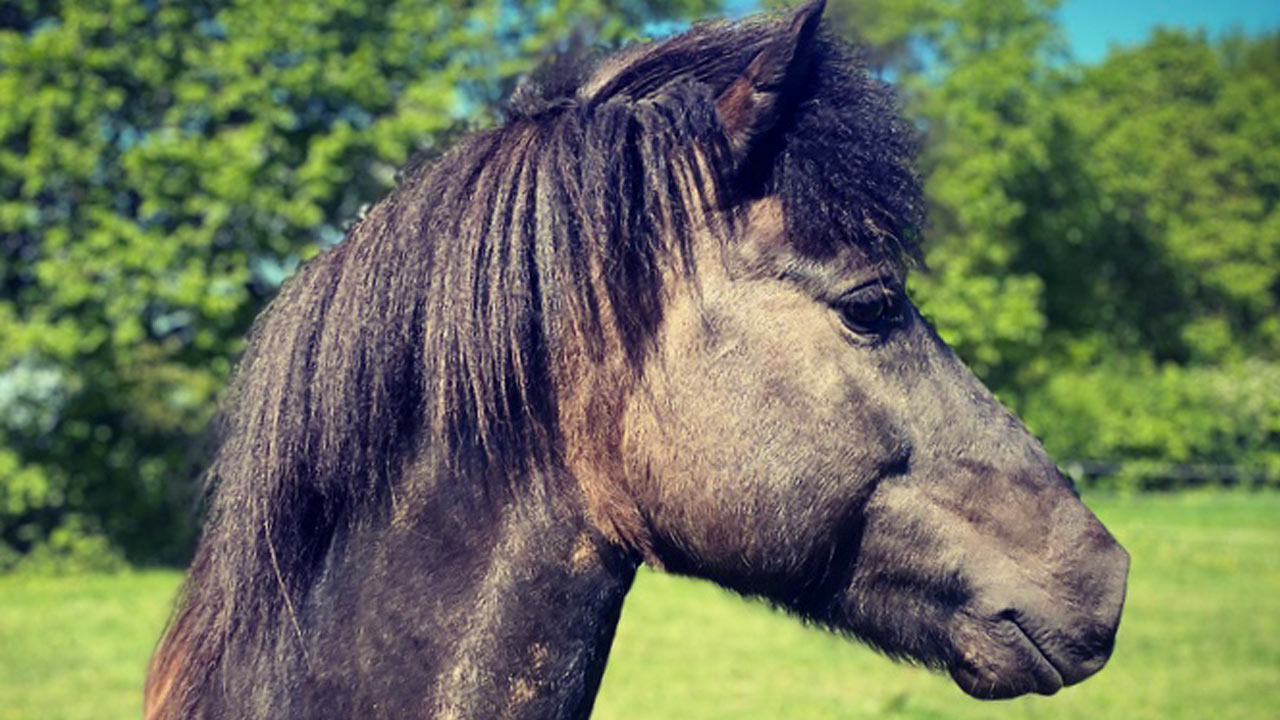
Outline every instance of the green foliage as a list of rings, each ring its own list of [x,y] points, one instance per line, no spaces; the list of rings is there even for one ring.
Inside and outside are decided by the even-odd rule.
[[[1280,204],[1280,34],[1211,42],[1201,34],[1158,29],[1146,44],[1116,52],[1096,67],[1074,66],[1065,55],[1051,0],[858,0],[832,8],[843,29],[871,44],[871,61],[904,88],[906,108],[925,134],[924,168],[933,221],[926,260],[933,271],[913,277],[914,295],[941,333],[989,384],[1020,411],[1059,457],[1086,460],[1087,475],[1118,474],[1111,482],[1144,488],[1194,482],[1276,482],[1280,415]]]
[[[92,523],[86,522],[82,515],[69,514],[61,518],[61,523],[37,544],[24,554],[19,554],[7,545],[0,546],[0,572],[19,571],[25,574],[58,575],[73,575],[87,572],[106,573],[124,570],[127,566],[124,558],[118,549],[112,545],[107,537],[92,530]]]
[[[1114,54],[1100,66],[1089,70],[1060,103],[1082,140],[1083,158],[1095,187],[1086,207],[1097,219],[1084,246],[1109,260],[1126,251],[1140,255],[1113,261],[1148,266],[1148,285],[1128,289],[1121,297],[1141,306],[1141,312],[1126,320],[1133,330],[1129,343],[1149,350],[1157,360],[1217,362],[1255,355],[1280,358],[1280,146],[1280,58],[1272,51],[1269,64],[1250,62],[1251,50],[1275,46],[1275,38],[1255,43],[1239,37],[1215,46],[1201,36],[1160,30],[1145,46]]]
[[[1010,266],[1042,278],[1046,333],[1038,362],[1023,367],[1013,394],[1028,399],[1023,411],[1040,420],[1046,442],[1062,456],[1120,461],[1120,481],[1138,487],[1174,486],[1183,482],[1278,482],[1280,439],[1275,419],[1280,415],[1280,178],[1280,57],[1274,51],[1277,36],[1256,41],[1236,38],[1214,45],[1201,36],[1159,30],[1147,44],[1114,54],[1098,67],[1086,69],[1054,98],[1045,171],[1023,173],[1014,179],[1026,212],[1014,228],[1023,241]]]
[[[189,488],[202,460],[200,437],[252,317],[296,263],[341,237],[344,224],[391,186],[397,169],[414,150],[433,151],[464,125],[492,121],[492,104],[532,62],[576,31],[585,41],[614,42],[649,20],[707,13],[713,0],[557,0],[553,2],[390,0],[136,2],[132,0],[20,0],[0,8],[0,283],[0,543],[22,553],[58,537],[105,538],[136,560],[179,560],[191,535]]]
[[[1125,460],[1114,467],[1080,465],[1083,480],[1102,473],[1101,483],[1136,489],[1211,483],[1280,486],[1280,364],[1255,361],[1229,366],[1189,367],[1167,364],[1159,368],[1093,368],[1059,373],[1029,393],[1023,408],[1023,417],[1057,457],[1065,459],[1112,458]]]

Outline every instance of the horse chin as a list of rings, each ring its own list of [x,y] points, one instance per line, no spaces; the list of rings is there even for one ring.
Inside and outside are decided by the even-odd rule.
[[[1069,683],[1059,665],[1014,621],[1000,618],[989,620],[969,617],[962,614],[963,622],[956,635],[955,654],[948,668],[951,677],[964,692],[978,699],[1006,699],[1034,692],[1050,696]]]

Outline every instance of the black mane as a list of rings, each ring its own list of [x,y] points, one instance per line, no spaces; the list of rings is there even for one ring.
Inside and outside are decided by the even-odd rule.
[[[608,337],[617,337],[632,365],[637,366],[661,317],[662,268],[681,267],[690,273],[693,217],[709,208],[723,210],[725,242],[743,200],[773,194],[781,196],[789,235],[804,250],[819,255],[844,242],[899,260],[915,255],[922,202],[913,171],[914,134],[898,116],[891,91],[867,73],[839,41],[819,38],[803,96],[788,109],[768,148],[733,168],[713,102],[770,38],[772,23],[702,24],[682,36],[630,48],[617,56],[557,63],[535,74],[513,97],[506,125],[466,137],[434,164],[416,168],[335,247],[306,264],[257,321],[226,404],[223,442],[208,475],[210,512],[184,600],[171,629],[198,658],[179,682],[217,682],[198,673],[234,662],[255,662],[264,676],[276,671],[261,656],[292,657],[299,649],[292,636],[266,636],[300,608],[327,552],[356,524],[381,522],[402,503],[449,491],[460,483],[487,483],[495,493],[510,490],[532,467],[554,462],[560,452],[553,375],[559,354],[570,348],[599,363]]]

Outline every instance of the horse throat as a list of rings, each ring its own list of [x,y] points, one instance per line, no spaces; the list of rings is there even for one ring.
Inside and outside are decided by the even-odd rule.
[[[300,717],[585,718],[590,714],[626,593],[634,577],[636,562],[606,541],[579,513],[551,500],[510,500],[496,507],[488,502],[465,502],[454,499],[411,521],[401,519],[375,531],[379,537],[349,537],[340,559],[331,561],[307,608],[314,633],[309,644],[306,676],[295,705]]]

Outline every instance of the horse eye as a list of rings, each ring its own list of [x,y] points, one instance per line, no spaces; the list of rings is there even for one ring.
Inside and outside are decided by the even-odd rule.
[[[883,335],[890,331],[901,321],[901,304],[896,294],[880,287],[873,287],[855,293],[839,302],[837,306],[844,324],[849,330],[862,335]]]

